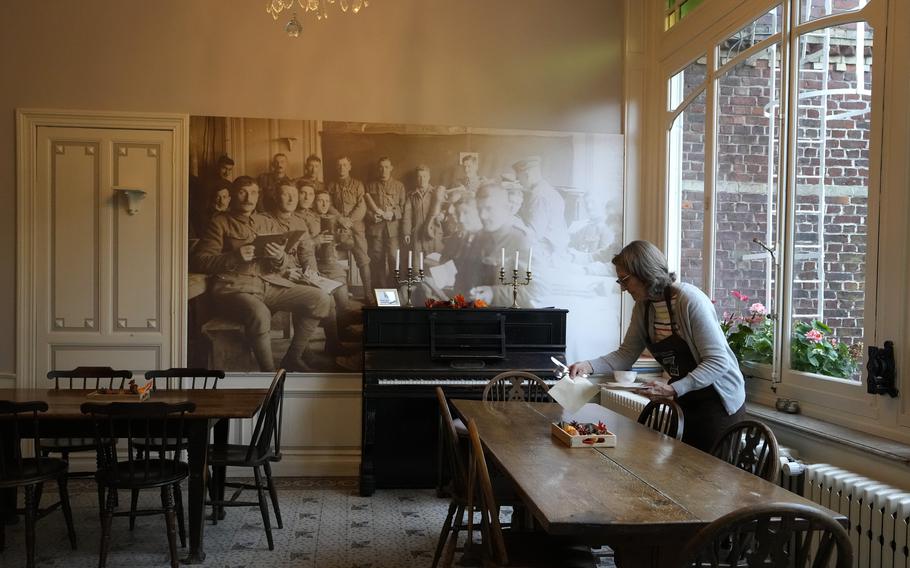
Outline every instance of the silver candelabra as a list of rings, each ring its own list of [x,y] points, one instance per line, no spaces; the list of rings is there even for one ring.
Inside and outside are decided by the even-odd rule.
[[[513,304],[509,308],[517,308],[521,307],[517,303],[517,299],[519,287],[529,285],[532,279],[532,274],[530,270],[526,271],[526,277],[523,281],[519,279],[519,271],[517,268],[512,271],[512,280],[508,282],[505,279],[505,269],[501,265],[499,279],[500,284],[510,286],[512,287]]]
[[[413,268],[407,267],[406,279],[400,279],[401,271],[397,267],[394,271],[395,280],[399,286],[404,284],[406,287],[406,307],[412,307],[411,293],[412,287],[423,280],[424,276],[424,271],[422,268],[417,270],[416,275]]]

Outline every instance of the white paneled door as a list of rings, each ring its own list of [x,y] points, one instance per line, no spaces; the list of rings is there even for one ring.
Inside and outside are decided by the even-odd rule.
[[[177,237],[171,209],[174,196],[174,132],[167,130],[39,126],[36,130],[31,225],[34,354],[33,367],[36,385],[42,384],[40,378],[50,369],[67,369],[82,365],[109,366],[140,371],[170,366],[173,301],[172,284],[174,280],[172,248]]]

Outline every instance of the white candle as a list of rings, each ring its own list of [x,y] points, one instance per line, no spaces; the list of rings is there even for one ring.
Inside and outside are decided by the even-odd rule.
[[[424,253],[422,250],[419,255],[419,269],[422,270],[424,269]]]
[[[500,264],[501,268],[504,268],[505,258],[505,250],[503,247],[501,250],[501,262]]]
[[[529,248],[529,254],[528,258],[527,271],[530,272],[531,270],[531,266],[533,251],[533,247]]]
[[[400,270],[400,249],[396,249],[396,261],[395,268],[396,270]]]
[[[408,267],[409,269],[413,268],[412,259],[412,251],[409,250],[408,253]]]
[[[519,251],[516,250],[515,253],[515,259],[514,270],[516,270],[516,272],[519,268]]]

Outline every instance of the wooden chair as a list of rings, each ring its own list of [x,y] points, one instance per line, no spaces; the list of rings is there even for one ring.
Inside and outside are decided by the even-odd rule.
[[[94,367],[84,366],[69,370],[54,370],[47,373],[47,379],[54,381],[54,389],[91,389],[96,390],[100,388],[115,389],[120,389],[124,388],[126,381],[132,378],[132,372],[128,370],[115,370],[110,367]],[[95,451],[95,442],[93,438],[71,437],[42,439],[42,455],[46,457],[53,453],[60,453],[63,460],[68,462],[70,453]],[[70,478],[94,476],[95,472],[68,473]]]
[[[732,425],[723,433],[713,447],[711,454],[741,469],[751,473],[773,483],[777,482],[780,467],[779,452],[779,446],[773,433],[766,425],[757,421],[747,420]]]
[[[283,528],[278,499],[271,472],[270,463],[280,456],[280,431],[286,373],[284,369],[279,369],[274,377],[262,408],[259,413],[250,443],[246,445],[232,444],[211,445],[209,449],[209,463],[213,468],[238,467],[251,467],[254,475],[254,484],[228,483],[222,478],[212,480],[221,487],[229,487],[237,489],[230,499],[213,499],[208,503],[216,508],[259,505],[270,551],[274,549],[274,545],[265,490],[269,493],[275,512],[278,529]],[[258,494],[258,502],[241,502],[237,500],[244,489],[255,489]],[[218,515],[213,513],[213,520],[217,523]],[[265,486],[263,486],[263,470],[265,475]]]
[[[464,515],[469,490],[467,486],[467,475],[458,436],[450,410],[442,388],[436,387],[436,395],[440,410],[441,420],[440,444],[443,450],[449,468],[451,480],[450,491],[451,500],[446,518],[438,540],[431,568],[437,568],[442,553],[450,534],[456,542],[460,529],[465,528],[464,521]],[[472,535],[466,537],[470,540]]]
[[[587,567],[592,568],[596,566],[596,561],[589,547],[574,542],[570,539],[556,538],[540,532],[527,532],[503,531],[499,521],[499,506],[496,501],[483,449],[475,421],[470,420],[467,425],[472,450],[469,467],[469,475],[467,485],[471,490],[467,506],[468,516],[468,534],[472,535],[473,515],[473,505],[477,503],[480,516],[486,562],[496,566],[552,567],[557,566],[564,568]]]
[[[482,399],[489,401],[516,401],[539,402],[553,402],[548,394],[549,386],[540,378],[532,373],[521,371],[507,371],[497,375],[491,379],[484,388]]]
[[[69,499],[67,484],[67,473],[68,463],[60,458],[37,457],[42,454],[38,415],[48,409],[47,403],[38,401],[18,403],[7,401],[0,401],[0,418],[12,425],[14,444],[13,456],[6,456],[0,451],[0,489],[23,487],[25,495],[25,508],[15,512],[24,514],[26,539],[26,567],[31,568],[35,567],[35,522],[59,507],[63,510],[71,548],[75,550],[77,545]],[[61,499],[56,503],[44,509],[40,509],[40,501],[44,482],[56,480]],[[21,424],[30,420],[33,431],[34,457],[23,457],[21,446]],[[5,523],[0,519],[0,551],[5,550]]]
[[[853,553],[847,531],[836,520],[820,509],[804,505],[783,503],[773,503],[747,507],[728,514],[713,522],[703,529],[687,544],[680,557],[682,567],[738,567],[825,568],[833,564],[837,568],[848,568],[852,566]]]
[[[174,488],[189,476],[188,465],[177,458],[183,452],[185,414],[195,411],[195,404],[191,402],[172,404],[157,402],[139,403],[83,403],[81,413],[90,415],[95,425],[96,449],[100,466],[96,476],[100,501],[104,503],[102,511],[102,533],[98,568],[104,568],[110,548],[111,528],[113,516],[125,516],[165,514],[171,566],[175,568],[179,566],[176,542],[176,514],[183,509],[181,496]],[[118,490],[133,490],[160,488],[162,508],[153,510],[116,512]],[[146,451],[142,458],[137,458],[133,445],[135,439],[143,439],[146,448],[152,449],[152,440],[159,439],[160,445],[152,451]],[[117,435],[122,435],[127,441],[126,461],[117,461]],[[167,442],[170,438],[177,442],[172,459],[167,459]]]
[[[553,402],[548,393],[549,385],[537,376],[531,373],[522,371],[506,371],[491,378],[485,386],[482,395],[482,400],[497,401]],[[444,470],[442,445],[440,445],[437,452],[437,494],[443,495],[443,478],[442,474]],[[453,420],[455,430],[460,438],[467,439],[467,430],[463,422],[459,417]]]
[[[165,370],[150,370],[145,373],[146,380],[152,382],[152,390],[177,390],[216,389],[219,381],[225,378],[225,371],[194,368],[172,368]],[[182,548],[186,543],[185,521],[182,509],[177,510],[178,532]],[[148,449],[144,439],[135,439],[133,443],[133,447],[137,453],[137,458],[141,458]],[[131,497],[131,512],[135,512],[138,502],[140,489],[133,489]],[[170,438],[165,441],[165,447],[168,452],[175,452],[177,448],[177,440]],[[150,447],[153,451],[161,446],[162,442],[161,438],[152,438]],[[179,484],[174,487],[177,504],[182,502],[182,492]],[[131,514],[129,524],[130,531],[135,528],[136,514]],[[187,447],[187,440],[181,440],[181,447]],[[183,457],[178,455],[175,459]]]
[[[637,419],[638,423],[678,440],[682,440],[684,429],[684,415],[680,406],[674,401],[667,401],[663,402],[651,401],[644,408]]]

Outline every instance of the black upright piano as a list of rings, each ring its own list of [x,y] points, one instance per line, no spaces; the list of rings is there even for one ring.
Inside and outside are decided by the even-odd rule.
[[[363,312],[364,357],[360,489],[362,495],[371,495],[376,488],[411,488],[432,487],[437,479],[436,463],[439,413],[435,393],[435,386],[441,386],[450,398],[480,399],[485,385],[489,379],[506,370],[521,370],[534,373],[552,384],[555,366],[550,357],[565,361],[567,310],[550,308],[536,309],[485,308],[472,309],[364,307]]]

